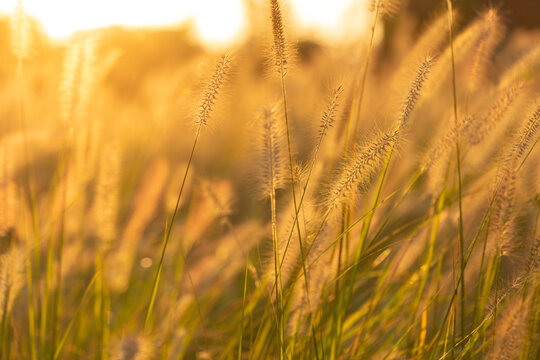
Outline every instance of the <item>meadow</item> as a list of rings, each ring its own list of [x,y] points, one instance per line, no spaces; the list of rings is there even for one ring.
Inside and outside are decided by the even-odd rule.
[[[478,9],[477,16],[467,21],[450,0],[440,0],[439,11],[416,31],[397,0],[372,0],[368,34],[348,42],[320,43],[315,39],[298,37],[281,0],[258,2],[248,36],[238,45],[214,52],[194,39],[188,28],[144,29],[113,27],[76,33],[66,44],[50,40],[35,20],[27,16],[21,3],[12,17],[0,19],[0,359],[540,359],[540,31],[507,31],[503,11],[497,8]],[[396,26],[390,39],[381,40],[389,20]]]

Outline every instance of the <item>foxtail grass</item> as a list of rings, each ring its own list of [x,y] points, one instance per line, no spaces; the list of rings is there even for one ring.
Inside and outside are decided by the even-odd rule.
[[[178,212],[180,203],[195,151],[203,126],[207,125],[208,120],[216,98],[223,85],[230,70],[231,64],[231,56],[225,53],[220,59],[217,64],[213,75],[207,86],[200,105],[198,116],[195,121],[197,128],[194,141],[191,150],[186,168],[181,184],[173,212],[168,223],[168,229],[166,228],[161,254],[152,287],[152,291],[146,313],[143,328],[146,329],[149,323],[157,293],[163,265],[163,262],[175,219]]]

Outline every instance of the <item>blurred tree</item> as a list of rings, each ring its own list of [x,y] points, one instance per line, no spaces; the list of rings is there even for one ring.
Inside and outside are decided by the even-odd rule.
[[[460,10],[464,20],[467,21],[476,16],[480,11],[484,10],[488,7],[493,6],[500,9],[505,19],[505,22],[510,29],[523,27],[529,29],[540,28],[540,0],[454,0],[455,7]],[[431,15],[445,3],[443,2],[428,0],[409,0],[407,6],[408,10],[418,16],[421,23],[423,19],[431,19]]]

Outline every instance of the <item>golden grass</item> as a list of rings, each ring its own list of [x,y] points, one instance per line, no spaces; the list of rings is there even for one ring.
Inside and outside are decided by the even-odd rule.
[[[80,33],[64,45],[51,44],[26,15],[20,1],[10,26],[12,36],[0,41],[6,59],[2,63],[0,149],[0,359],[390,359],[533,359],[540,356],[540,188],[539,184],[540,76],[538,34],[506,30],[501,10],[489,8],[468,23],[455,22],[461,12],[452,1],[439,1],[446,10],[418,34],[409,34],[404,3],[373,0],[370,30],[358,59],[350,44],[327,44],[299,37],[278,0],[267,0],[264,36],[257,21],[246,42],[216,57],[180,30],[106,29]],[[378,43],[375,35],[390,21],[398,29]],[[206,72],[201,64],[217,58],[213,70]]]

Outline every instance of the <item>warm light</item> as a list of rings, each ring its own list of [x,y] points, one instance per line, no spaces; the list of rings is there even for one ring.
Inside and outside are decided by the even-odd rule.
[[[148,26],[169,25],[178,23],[187,19],[193,19],[198,33],[207,41],[216,42],[229,41],[241,32],[245,24],[244,4],[243,0],[194,0],[190,1],[176,0],[155,0],[149,1],[135,0],[24,0],[23,5],[26,12],[40,21],[49,35],[55,38],[66,37],[79,30],[85,30],[109,25]],[[11,12],[17,4],[17,0],[0,1],[0,12]]]
[[[368,26],[368,4],[369,0],[294,0],[292,3],[293,16],[299,20],[300,27],[314,33],[319,37],[328,40],[335,40],[337,38],[345,39],[354,35],[363,34]]]
[[[79,30],[86,30],[111,25],[140,26],[156,26],[177,24],[186,20],[192,20],[197,32],[204,41],[214,43],[227,43],[246,32],[247,0],[78,0],[23,0],[23,6],[26,12],[40,21],[49,35],[54,38],[64,38]],[[292,21],[297,29],[307,30],[323,39],[347,38],[352,34],[362,34],[367,26],[366,0],[289,0],[284,3],[291,7]],[[0,12],[12,12],[18,0],[0,0]],[[259,0],[263,5],[265,0]]]
[[[309,25],[315,25],[328,28],[335,27],[342,19],[345,12],[351,5],[352,0],[297,0],[293,2],[293,8],[302,23]]]

